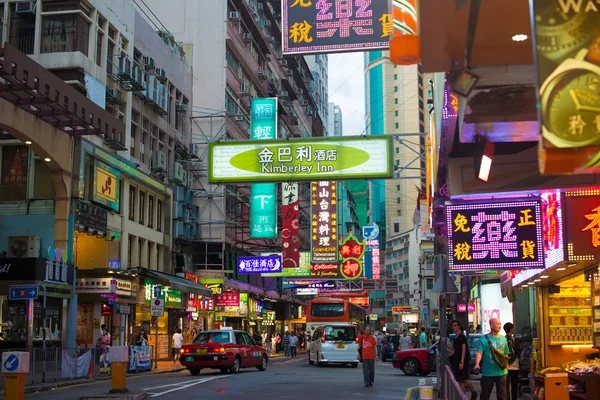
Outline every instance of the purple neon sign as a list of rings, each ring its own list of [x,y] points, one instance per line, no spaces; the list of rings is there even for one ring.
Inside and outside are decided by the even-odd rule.
[[[282,272],[282,267],[281,256],[257,256],[255,257],[238,257],[237,268],[238,266],[238,273],[245,274],[268,273],[273,273]]]
[[[514,201],[494,203],[453,205],[447,207],[447,218],[449,261],[449,270],[460,271],[482,269],[524,269],[539,268],[544,266],[544,248],[542,215],[540,201]]]

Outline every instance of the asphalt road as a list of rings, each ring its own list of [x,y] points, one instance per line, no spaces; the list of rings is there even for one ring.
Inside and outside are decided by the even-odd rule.
[[[199,376],[191,376],[187,371],[153,375],[143,375],[128,378],[126,386],[130,389],[143,389],[148,393],[148,397],[163,400],[171,399],[176,400],[197,398],[208,399],[242,399],[246,400],[289,399],[324,399],[329,400],[366,397],[370,400],[385,399],[404,400],[408,388],[418,386],[421,377],[408,377],[389,363],[376,363],[375,386],[367,388],[363,385],[362,364],[357,369],[337,365],[318,367],[308,364],[306,355],[293,359],[275,359],[269,365],[266,371],[260,372],[255,369],[244,369],[237,375],[225,374],[212,370],[203,370]],[[26,395],[26,399],[37,400],[58,400],[77,399],[82,396],[107,393],[110,388],[110,381],[97,382]]]

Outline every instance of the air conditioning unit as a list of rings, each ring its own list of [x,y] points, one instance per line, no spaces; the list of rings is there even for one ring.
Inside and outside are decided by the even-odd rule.
[[[195,205],[193,205],[192,210],[192,218],[194,219],[198,219],[200,217],[199,212],[200,209],[199,206]]]
[[[173,219],[180,220],[184,219],[184,212],[185,206],[184,208],[184,203],[180,202],[174,202],[172,205],[172,211]]]
[[[240,13],[236,11],[233,11],[229,13],[229,18],[233,20],[239,20],[240,18]]]
[[[152,164],[154,169],[165,171],[167,167],[167,157],[165,152],[157,151],[156,150],[153,154],[152,159]]]
[[[187,107],[184,103],[176,101],[175,104],[176,111],[180,111],[184,112],[187,111]]]
[[[147,100],[152,103],[157,103],[158,95],[158,91],[159,83],[155,76],[149,76],[148,78],[147,95]]]
[[[185,186],[187,186],[188,180],[188,172],[189,171],[185,170],[183,172],[183,179],[182,179],[184,187]],[[186,198],[187,196],[187,190],[186,192]]]
[[[172,174],[172,179],[175,183],[180,184],[184,184],[184,169],[182,165],[182,164],[175,162],[173,163]]]
[[[183,219],[185,223],[189,223],[190,221],[190,210],[186,208],[183,211]]]
[[[188,178],[187,187],[190,187],[188,188],[193,189],[194,181],[194,173],[190,171],[188,174]]]
[[[151,69],[155,68],[155,62],[153,58],[148,56],[144,56],[143,59],[144,67],[147,69]]]
[[[243,115],[235,115],[234,118],[235,121],[242,122],[246,119],[245,118]]]
[[[247,84],[243,82],[240,85],[240,94],[243,95],[248,95],[249,93],[248,94],[249,89],[248,84]]]
[[[120,90],[107,88],[106,91],[106,102],[110,104],[121,104],[122,102],[122,94]]]
[[[193,143],[191,143],[188,145],[188,149],[189,153],[195,157],[199,157],[199,152],[197,144]]]
[[[263,69],[257,71],[257,76],[260,78],[266,78],[266,74],[265,70],[261,70]]]
[[[289,92],[287,91],[281,91],[280,94],[281,97],[287,97],[289,96]]]
[[[252,39],[252,34],[250,33],[243,33],[242,35],[242,39],[246,41],[251,41]]]
[[[182,221],[174,221],[173,226],[173,235],[175,238],[179,238],[184,237],[184,222]]]
[[[302,106],[308,106],[309,104],[308,100],[302,100],[301,102]]]
[[[294,91],[296,95],[300,96],[303,95],[303,90],[301,89],[296,88]]]
[[[308,106],[306,108],[307,114],[312,116],[313,114],[313,112],[312,107]]]
[[[37,3],[30,1],[26,1],[28,2],[18,2],[16,3],[15,12],[17,14],[35,14],[36,6]]]
[[[132,66],[132,61],[126,55],[123,55],[119,56],[119,75],[126,78],[131,76]]]
[[[184,202],[185,200],[185,188],[182,186],[178,186],[173,188],[173,202]]]
[[[24,236],[20,237],[8,237],[8,258],[33,258],[40,257],[41,243],[40,237],[32,236]]]
[[[275,37],[273,36],[269,36],[268,38],[268,42],[273,43],[275,42]]]
[[[162,82],[166,81],[166,73],[164,69],[160,68],[156,68],[155,73],[156,78],[160,81]]]
[[[293,77],[293,71],[289,69],[286,70],[286,75],[291,77],[292,75]]]
[[[185,203],[187,207],[190,207],[192,202],[193,194],[194,193],[190,190],[185,190]]]

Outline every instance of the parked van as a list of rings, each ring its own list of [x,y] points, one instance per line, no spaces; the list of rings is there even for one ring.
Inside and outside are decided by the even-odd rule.
[[[319,366],[330,363],[335,363],[348,364],[355,368],[357,367],[359,362],[358,355],[358,333],[356,325],[339,323],[333,324],[326,324],[318,326],[314,331],[311,340],[309,350],[309,364],[313,365],[315,363]]]

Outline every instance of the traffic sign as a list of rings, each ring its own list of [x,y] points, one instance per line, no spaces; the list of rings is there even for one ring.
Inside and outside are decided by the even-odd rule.
[[[3,367],[7,372],[12,372],[16,370],[18,368],[19,364],[19,359],[16,355],[12,354],[5,360]]]
[[[38,286],[9,286],[9,300],[23,300],[38,299]]]
[[[157,298],[162,297],[162,287],[159,285],[155,285],[154,288],[154,298]]]
[[[151,303],[150,316],[163,316],[164,314],[164,299],[155,298],[151,300]]]

